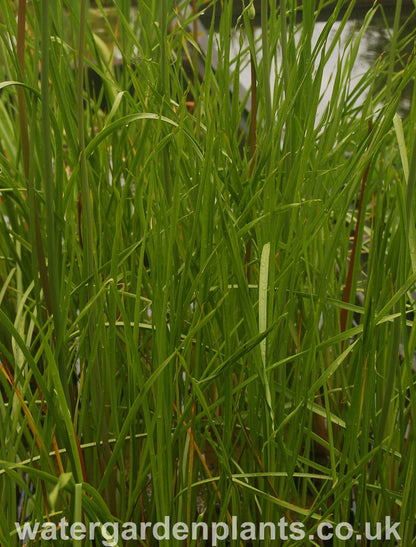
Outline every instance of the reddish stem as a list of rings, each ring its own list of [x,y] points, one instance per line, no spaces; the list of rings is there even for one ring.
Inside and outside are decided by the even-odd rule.
[[[350,301],[353,274],[356,256],[358,237],[361,220],[362,208],[366,184],[371,164],[370,160],[363,175],[361,187],[356,224],[354,234],[350,260],[348,270],[346,284],[343,296],[343,302],[349,303]],[[348,314],[348,310],[346,308],[342,308],[341,312],[340,321],[341,332],[346,331],[346,326]],[[370,120],[369,125],[369,133],[371,133],[372,128],[372,124]],[[341,346],[343,349],[343,341]]]

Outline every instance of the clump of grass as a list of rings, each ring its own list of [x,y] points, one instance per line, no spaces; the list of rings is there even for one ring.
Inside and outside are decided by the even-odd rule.
[[[414,535],[414,357],[416,338],[413,324],[416,256],[413,212],[415,168],[414,106],[402,123],[396,115],[403,87],[412,81],[416,62],[411,57],[397,74],[391,69],[414,35],[400,32],[398,3],[391,51],[355,82],[351,76],[361,38],[378,7],[369,10],[360,29],[350,37],[333,70],[333,92],[326,106],[322,104],[323,73],[355,4],[338,0],[316,40],[313,33],[323,3],[281,1],[268,12],[262,1],[260,39],[253,30],[247,2],[236,25],[230,3],[210,2],[213,12],[207,51],[194,54],[196,33],[194,23],[206,2],[140,2],[136,11],[128,1],[116,2],[117,26],[112,26],[100,1],[96,2],[124,64],[122,76],[113,67],[111,46],[104,46],[91,29],[85,2],[20,3],[1,2],[0,62],[5,79],[1,85],[0,149],[0,436],[0,543],[5,546],[18,545],[14,522],[35,521],[162,521],[167,514],[174,521],[227,521],[234,514],[242,521],[278,521],[282,516],[303,522],[309,535],[321,521],[350,521],[357,531],[366,520],[374,524],[388,516],[400,522],[402,545],[410,545]],[[253,97],[248,138],[240,132],[247,114],[238,94],[239,70],[251,60]],[[231,55],[231,33],[240,37],[238,56]],[[205,78],[198,80],[198,59],[205,60]],[[93,72],[103,81],[97,90],[93,85]],[[214,44],[218,49],[218,66],[213,70]],[[184,71],[183,57],[191,64],[191,76]]]

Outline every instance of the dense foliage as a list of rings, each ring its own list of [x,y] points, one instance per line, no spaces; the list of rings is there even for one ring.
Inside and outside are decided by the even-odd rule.
[[[111,14],[97,3],[111,46],[92,31],[85,1],[1,1],[0,61],[2,74],[0,112],[0,541],[3,547],[18,545],[14,522],[164,521],[230,521],[232,514],[242,521],[301,521],[312,534],[321,521],[350,521],[357,531],[364,522],[399,521],[403,546],[413,545],[416,498],[415,391],[414,387],[416,247],[414,192],[416,179],[415,102],[403,121],[397,115],[403,89],[413,82],[416,67],[412,49],[415,25],[405,25],[399,0],[388,50],[358,81],[350,78],[361,39],[371,19],[382,14],[380,6],[369,10],[362,25],[340,49],[340,36],[355,2],[336,1],[317,39],[313,32],[326,2],[283,0],[275,3],[262,0],[261,32],[254,32],[249,8],[235,21],[232,2],[140,0],[133,11],[128,0],[115,1]],[[328,102],[323,102],[324,70],[337,50],[339,59],[332,68],[333,89]],[[206,52],[198,49],[198,13],[211,21]],[[251,62],[251,96],[239,97],[239,72]]]

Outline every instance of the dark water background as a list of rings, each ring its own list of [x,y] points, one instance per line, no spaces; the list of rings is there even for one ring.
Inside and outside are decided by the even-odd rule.
[[[383,55],[389,51],[394,18],[394,8],[379,8],[373,18],[365,33],[360,45],[358,56],[353,68],[352,85]],[[332,56],[332,60],[325,68],[323,79],[323,97],[321,111],[332,91],[331,82],[339,54],[345,50],[345,46],[351,34],[357,31],[362,26],[368,8],[357,8],[353,10],[352,15],[341,35],[339,43]],[[90,19],[93,30],[109,47],[113,47],[110,34],[100,11],[96,8],[90,8]],[[413,84],[407,86],[403,93],[398,113],[404,118],[410,109],[413,91]],[[405,25],[404,29],[412,30],[416,24],[416,17],[411,15],[416,11],[411,9],[409,4],[405,4],[402,8],[401,25]],[[250,79],[250,72],[248,65],[241,71],[240,80],[242,88],[240,96],[244,96],[244,89],[249,89]],[[314,39],[317,39],[325,24],[325,20],[329,15],[329,11],[323,10],[315,26]],[[106,8],[106,14],[114,29],[117,24],[117,13],[115,8]],[[232,53],[237,55],[239,48],[239,39],[240,33],[237,29],[232,38]],[[207,10],[199,19],[206,29],[210,25],[212,14]],[[400,70],[407,57],[413,54],[413,44],[410,44],[402,57],[402,63],[397,65],[396,69]],[[255,34],[258,38],[261,33],[259,15],[257,11]],[[115,48],[114,57],[116,62],[121,58],[121,54]],[[336,22],[330,37],[334,35],[340,23]],[[272,73],[271,78],[273,86],[274,77]],[[276,57],[279,59],[279,50]],[[132,14],[134,20],[135,13]],[[365,100],[362,96],[360,100]]]

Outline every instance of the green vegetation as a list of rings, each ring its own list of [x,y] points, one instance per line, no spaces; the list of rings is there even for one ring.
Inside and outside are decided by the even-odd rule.
[[[323,521],[350,521],[357,532],[364,522],[399,521],[403,547],[414,544],[416,495],[416,393],[414,387],[416,248],[414,193],[416,181],[416,102],[403,122],[396,114],[403,88],[414,80],[416,61],[406,54],[415,38],[413,25],[400,27],[400,1],[389,49],[359,81],[350,79],[360,40],[379,7],[369,10],[363,24],[343,48],[332,71],[334,87],[328,104],[322,104],[322,76],[355,2],[337,1],[316,41],[312,35],[319,12],[328,2],[303,1],[301,23],[294,0],[262,1],[261,37],[254,36],[250,8],[235,23],[230,2],[201,2],[178,1],[141,0],[133,11],[129,0],[115,0],[118,24],[107,28],[123,59],[123,71],[113,68],[113,52],[91,30],[86,2],[1,0],[0,61],[4,81],[0,85],[0,544],[5,547],[19,545],[14,522],[143,521],[224,521],[302,521],[309,535]],[[211,24],[207,57],[195,48],[194,18],[210,6],[220,15],[218,28]],[[238,97],[239,71],[251,61],[255,95],[248,121]],[[218,46],[220,63],[215,71],[210,67],[214,41]],[[231,33],[240,40],[240,52],[231,55]],[[204,79],[198,79],[197,62],[206,60]],[[28,545],[52,544],[39,538]],[[184,545],[171,539],[159,545]],[[94,85],[93,73],[99,76],[102,86]],[[74,539],[73,545],[93,545]],[[261,545],[281,544],[267,539]]]

